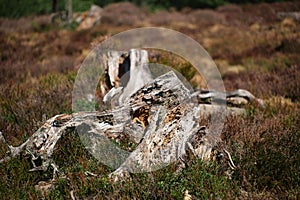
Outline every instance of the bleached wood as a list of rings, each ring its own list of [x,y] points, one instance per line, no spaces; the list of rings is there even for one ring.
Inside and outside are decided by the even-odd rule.
[[[120,57],[125,52],[114,52],[108,53],[108,74],[110,82],[114,86],[105,97],[106,102],[118,98],[120,105],[102,112],[82,112],[57,115],[47,120],[45,124],[41,127],[24,143],[17,147],[8,145],[0,131],[0,141],[7,145],[11,155],[0,160],[0,164],[22,153],[31,156],[33,167],[32,171],[45,170],[51,165],[55,175],[59,170],[52,159],[52,155],[58,141],[72,130],[78,131],[83,126],[87,126],[86,137],[92,144],[87,148],[95,155],[100,150],[96,148],[101,142],[99,137],[118,142],[125,136],[132,143],[137,147],[131,151],[119,149],[126,156],[115,163],[116,169],[110,176],[112,180],[117,181],[127,176],[131,173],[155,170],[174,162],[178,162],[185,165],[191,156],[204,160],[212,159],[215,154],[216,147],[220,139],[213,136],[208,129],[199,123],[200,117],[219,111],[219,105],[203,104],[207,99],[217,99],[224,95],[228,98],[243,98],[250,102],[255,101],[263,105],[261,101],[245,90],[238,90],[233,92],[221,93],[213,91],[197,91],[193,93],[184,86],[175,73],[171,71],[153,80],[147,65],[147,55],[145,51],[133,50],[129,53],[131,57],[130,73],[138,71],[140,79],[144,74],[149,77],[137,82],[132,76],[126,86],[117,88],[119,79],[116,72],[120,62]],[[246,111],[240,108],[228,108],[226,112],[240,114]],[[43,162],[39,165],[35,164],[37,159]],[[234,167],[230,154],[226,151],[231,162]]]

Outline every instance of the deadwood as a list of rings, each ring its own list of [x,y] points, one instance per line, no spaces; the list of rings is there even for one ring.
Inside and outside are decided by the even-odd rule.
[[[185,87],[172,70],[152,80],[147,64],[147,52],[143,50],[132,50],[128,52],[110,52],[107,56],[106,76],[110,89],[104,98],[107,102],[117,98],[117,104],[114,108],[101,112],[82,112],[57,115],[47,120],[45,124],[41,127],[24,143],[16,148],[8,145],[0,131],[0,140],[8,146],[10,155],[0,160],[0,164],[22,153],[31,157],[33,167],[31,171],[45,170],[52,165],[55,174],[59,169],[52,159],[52,155],[59,139],[66,136],[70,131],[80,131],[90,143],[88,149],[93,154],[97,154],[102,141],[98,138],[104,138],[120,143],[123,137],[135,145],[135,149],[124,149],[127,153],[115,166],[116,170],[109,176],[115,181],[127,177],[130,173],[155,170],[172,163],[177,162],[181,166],[185,166],[191,158],[198,158],[204,160],[213,159],[218,154],[227,155],[230,166],[234,167],[230,155],[227,151],[218,148],[219,138],[214,135],[209,128],[199,124],[201,116],[206,113],[218,112],[218,104],[211,105],[211,99],[217,99],[220,93],[213,91],[200,91],[192,92]],[[256,101],[262,104],[262,100],[256,99],[250,92],[244,90],[225,93],[227,98],[242,98],[248,101]],[[120,84],[120,73],[122,71],[137,75],[138,79],[129,76],[127,84]],[[126,59],[130,59],[130,65],[124,64]],[[88,127],[82,131],[81,127]],[[119,69],[122,65],[125,69]],[[234,112],[228,108],[229,112]]]

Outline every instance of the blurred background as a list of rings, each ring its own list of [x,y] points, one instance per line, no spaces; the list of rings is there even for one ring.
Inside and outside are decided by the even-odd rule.
[[[211,0],[213,1],[205,0],[167,0],[163,1],[155,0],[130,0],[126,1],[118,0],[70,0],[71,3],[72,1],[74,12],[86,11],[94,4],[102,7],[107,5],[107,4],[119,2],[129,2],[134,4],[138,6],[147,7],[153,10],[158,9],[167,9],[172,8],[181,9],[186,7],[195,8],[216,8],[216,7],[231,3],[240,4],[252,3],[275,2],[284,2],[284,0]],[[1,5],[0,15],[3,17],[10,17],[17,18],[30,15],[37,14],[51,14],[49,13],[65,10],[69,1],[69,0],[27,0],[28,1],[10,0],[12,1],[0,0]]]

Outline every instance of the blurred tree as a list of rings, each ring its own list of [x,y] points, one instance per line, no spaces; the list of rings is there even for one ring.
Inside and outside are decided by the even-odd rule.
[[[68,22],[71,22],[72,20],[72,12],[73,14],[72,9],[72,0],[67,0],[66,5],[67,14],[67,18]]]
[[[53,0],[52,3],[52,12],[54,13],[58,12],[58,5],[57,0]]]

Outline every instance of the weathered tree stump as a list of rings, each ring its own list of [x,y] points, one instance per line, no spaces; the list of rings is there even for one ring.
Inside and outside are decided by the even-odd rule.
[[[65,136],[70,128],[80,133],[88,143],[87,147],[93,155],[102,156],[110,156],[109,152],[103,152],[108,155],[100,155],[104,148],[100,145],[109,140],[113,140],[118,143],[125,137],[137,147],[133,149],[117,150],[124,153],[112,166],[116,169],[110,176],[115,181],[127,176],[131,173],[155,170],[174,162],[178,162],[182,166],[187,165],[191,157],[207,160],[212,159],[219,155],[227,157],[230,167],[235,168],[230,156],[226,150],[218,148],[219,139],[211,131],[199,123],[205,106],[205,113],[215,112],[218,105],[209,105],[210,99],[220,96],[217,91],[198,91],[191,93],[182,83],[173,71],[171,71],[156,78],[152,79],[148,64],[147,52],[143,50],[132,50],[128,52],[109,52],[105,58],[107,62],[104,78],[101,83],[101,88],[103,89],[104,101],[108,102],[117,98],[117,103],[114,108],[101,112],[79,112],[68,115],[64,114],[57,115],[51,118],[24,143],[18,147],[13,147],[9,145],[10,155],[2,159],[0,163],[5,162],[21,153],[31,156],[33,167],[31,171],[40,170],[46,170],[49,166],[53,167],[55,173],[59,169],[52,160],[52,155],[58,140]],[[225,93],[227,98],[242,98],[248,101],[254,101],[262,105],[262,101],[254,97],[250,92],[243,90]],[[123,83],[120,79],[125,73],[129,73],[129,78]],[[0,131],[0,140],[6,144],[4,137]],[[40,165],[34,161],[38,159],[42,161]]]

